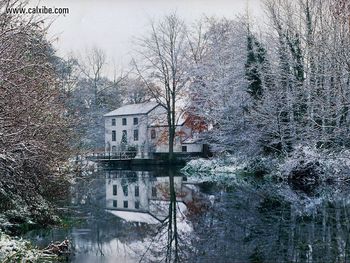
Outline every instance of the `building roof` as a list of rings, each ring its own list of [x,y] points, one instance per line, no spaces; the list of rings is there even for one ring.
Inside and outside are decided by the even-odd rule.
[[[129,115],[147,114],[159,105],[157,102],[148,102],[144,103],[136,104],[131,104],[125,105],[119,108],[104,115],[104,117],[120,116]]]
[[[107,209],[106,211],[107,211],[112,214],[129,222],[140,222],[150,224],[157,224],[161,221],[150,214],[145,212],[128,211],[114,210]]]

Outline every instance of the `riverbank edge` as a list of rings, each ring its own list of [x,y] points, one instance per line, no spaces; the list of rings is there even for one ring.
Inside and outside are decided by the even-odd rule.
[[[11,208],[0,212],[0,262],[54,262],[59,261],[59,257],[55,254],[49,253],[45,253],[45,250],[40,249],[32,244],[32,242],[22,237],[24,233],[34,229],[46,227],[48,228],[58,226],[64,223],[64,218],[60,217],[59,213],[54,204],[56,198],[62,194],[60,189],[64,189],[63,192],[67,191],[67,186],[74,183],[74,179],[71,175],[75,172],[80,171],[84,168],[81,164],[75,165],[67,161],[60,171],[48,176],[48,180],[50,184],[44,195],[38,190],[32,191],[31,204],[19,194],[14,192],[2,192],[2,194],[12,197],[8,201]],[[87,171],[91,171],[91,167],[88,167]]]
[[[20,220],[25,219],[26,221],[19,223],[12,223],[10,218],[16,218],[17,215],[22,213],[28,213],[27,208],[22,207],[21,211],[7,211],[8,218],[1,214],[0,218],[1,223],[0,236],[0,262],[36,262],[40,260],[40,262],[55,262],[59,258],[54,254],[45,254],[43,250],[35,246],[28,240],[20,236],[26,232],[41,227],[47,227],[56,226],[61,224],[61,219],[57,215],[53,208],[46,202],[45,205],[41,210],[43,214],[42,218],[38,218],[38,220],[43,222],[44,218],[50,213],[50,222],[40,223],[33,220],[32,215],[22,214]]]
[[[3,232],[0,232],[0,258],[1,262],[36,262],[40,260],[40,262],[54,262],[57,258],[57,256],[53,254],[45,254],[44,251],[39,249],[35,247],[28,241],[22,238],[8,235]]]
[[[203,174],[209,177],[218,174],[231,176],[239,174],[252,175],[265,178],[275,179],[279,181],[294,181],[300,183],[320,182],[325,181],[350,181],[350,150],[342,150],[335,152],[322,151],[307,147],[299,147],[287,157],[263,156],[257,156],[249,158],[230,154],[224,154],[208,159],[200,158],[189,161],[181,171],[187,175],[190,176],[196,173]]]

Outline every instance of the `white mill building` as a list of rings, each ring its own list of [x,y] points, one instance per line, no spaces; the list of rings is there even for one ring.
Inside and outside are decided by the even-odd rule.
[[[169,146],[166,140],[166,132],[168,128],[166,124],[166,111],[161,105],[156,102],[149,102],[145,103],[125,105],[104,115],[105,121],[105,153],[111,155],[120,153],[129,149],[136,149],[137,153],[136,158],[150,158],[153,153],[167,153]],[[176,131],[179,135],[175,137],[174,153],[201,153],[203,150],[203,145],[197,142],[197,134],[194,134],[191,128],[186,123],[185,119],[180,117],[178,121]]]

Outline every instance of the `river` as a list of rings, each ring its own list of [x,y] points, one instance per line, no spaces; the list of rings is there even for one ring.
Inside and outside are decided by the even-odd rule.
[[[248,176],[227,180],[202,181],[199,176],[186,177],[175,169],[159,169],[155,170],[102,170],[76,180],[75,184],[71,187],[71,194],[67,202],[59,204],[65,224],[59,228],[32,230],[24,236],[40,247],[46,247],[51,241],[69,239],[72,243],[72,252],[67,260],[74,263],[149,262],[345,262],[350,260],[349,234],[350,230],[350,197],[347,185],[335,185],[319,186],[303,189],[283,183],[271,182]]]

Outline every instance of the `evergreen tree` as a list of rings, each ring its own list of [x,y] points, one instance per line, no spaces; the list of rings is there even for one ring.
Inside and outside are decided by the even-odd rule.
[[[259,100],[263,95],[264,76],[268,76],[264,73],[266,73],[267,66],[266,51],[260,43],[250,31],[248,28],[247,43],[247,60],[245,66],[245,72],[246,78],[249,82],[248,87],[248,92],[255,100]]]

